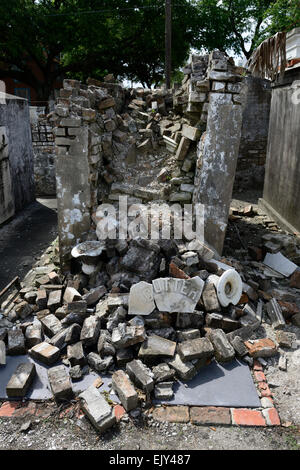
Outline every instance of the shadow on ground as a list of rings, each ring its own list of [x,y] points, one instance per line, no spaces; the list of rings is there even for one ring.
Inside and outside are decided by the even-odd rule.
[[[56,199],[40,199],[30,205],[13,219],[8,223],[0,227],[0,290],[4,287],[17,275],[21,278],[27,273],[36,260],[57,236],[57,224]]]

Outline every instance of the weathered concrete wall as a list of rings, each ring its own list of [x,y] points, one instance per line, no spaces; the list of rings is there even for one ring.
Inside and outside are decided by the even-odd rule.
[[[7,132],[5,126],[1,126],[0,129],[0,225],[6,221],[13,216],[15,212],[14,197],[12,186],[11,173],[9,161],[8,142]]]
[[[272,96],[270,117],[269,136],[263,198],[260,202],[282,227],[293,232],[295,231],[300,232],[300,212],[299,208],[300,194],[300,79],[300,69],[287,71],[284,78],[284,86],[275,86],[272,91]]]
[[[241,134],[241,138],[236,172],[235,187],[241,189],[263,186],[268,137],[269,121],[271,98],[271,85],[270,81],[250,76],[244,78],[246,89],[246,95]]]
[[[222,253],[224,240],[227,226],[229,209],[230,205],[240,143],[245,87],[242,77],[239,73],[239,69],[231,65],[230,60],[222,52],[214,51],[210,58],[208,76],[210,83],[210,90],[206,131],[198,144],[198,158],[195,179],[195,188],[192,202],[204,205],[204,240],[220,254]]]
[[[35,200],[33,163],[33,156],[28,101],[10,95],[6,95],[5,99],[5,103],[0,104],[0,125],[6,127],[10,168],[14,198],[15,210],[19,211]]]

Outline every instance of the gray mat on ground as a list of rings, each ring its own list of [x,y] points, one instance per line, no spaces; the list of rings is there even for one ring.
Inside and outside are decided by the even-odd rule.
[[[176,382],[174,386],[174,399],[167,401],[154,400],[156,404],[162,403],[173,405],[251,407],[259,407],[260,403],[254,383],[248,366],[235,359],[232,363],[221,365],[214,361],[209,365],[200,370],[197,376],[187,383]],[[37,375],[31,388],[25,397],[36,400],[43,400],[52,398],[52,394],[50,388],[47,373],[48,367],[27,356],[7,356],[7,363],[5,367],[0,367],[0,399],[7,399],[6,390],[6,386],[11,376],[19,364],[28,361],[33,362],[36,366]],[[76,394],[85,390],[88,386],[92,385],[97,377],[100,377],[95,373],[91,372],[80,381],[72,382],[73,389]],[[104,383],[101,387],[101,392],[111,390],[108,384],[111,382],[111,376],[104,376],[100,375]],[[110,395],[113,400],[119,403],[117,396],[111,393]]]
[[[227,364],[220,364],[214,361],[209,365],[200,370],[196,377],[187,383],[179,382],[175,383],[174,388],[174,396],[172,400],[155,400],[156,404],[203,406],[245,407],[253,408],[261,406],[260,401],[251,374],[249,367],[245,364],[237,360],[235,360]]]

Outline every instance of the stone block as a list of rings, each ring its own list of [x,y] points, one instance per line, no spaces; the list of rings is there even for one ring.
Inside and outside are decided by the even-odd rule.
[[[6,392],[8,397],[24,397],[29,389],[33,381],[36,374],[36,369],[34,364],[30,363],[23,363],[18,365],[18,366],[14,373],[10,379],[6,387]]]
[[[155,386],[154,391],[154,395],[156,399],[161,400],[168,400],[172,399],[174,395],[173,388],[173,382],[161,382],[156,385]]]
[[[182,129],[182,136],[193,141],[195,141],[200,137],[200,133],[201,133],[200,129],[190,126],[186,124],[183,124]]]
[[[179,161],[183,161],[185,158],[188,152],[190,145],[191,140],[190,139],[186,137],[182,137],[180,141],[179,145],[177,149],[175,158]]]
[[[19,318],[24,319],[30,315],[33,312],[32,308],[27,302],[23,301],[16,305],[15,310],[16,313]]]
[[[46,335],[51,338],[58,333],[59,333],[62,328],[62,324],[61,323],[56,317],[54,314],[49,314],[40,320],[42,325],[43,330]]]
[[[95,371],[100,373],[105,371],[110,368],[114,365],[114,361],[112,356],[106,356],[105,358],[101,358],[101,356],[95,353],[92,352],[88,354],[87,359],[89,366]]]
[[[51,312],[55,312],[55,310],[61,306],[61,302],[62,292],[61,290],[53,290],[55,291],[51,291],[49,295],[47,307]]]
[[[134,387],[129,378],[125,372],[120,370],[114,373],[112,377],[112,388],[117,394],[123,406],[127,412],[131,410],[137,408],[139,400],[138,399],[138,395]]]
[[[43,310],[47,308],[47,293],[45,289],[38,289],[37,293],[36,302],[37,305],[40,310]]]
[[[234,349],[228,340],[224,331],[220,329],[211,330],[209,334],[209,338],[214,348],[216,360],[220,362],[228,362],[234,359],[235,355],[235,351]]]
[[[117,349],[121,349],[143,342],[146,338],[145,328],[142,326],[128,326],[124,323],[120,323],[117,328],[114,328],[112,334],[112,343]]]
[[[154,369],[152,369],[153,376],[155,383],[164,382],[171,380],[174,380],[175,376],[175,370],[170,368],[167,363],[162,363],[152,368]]]
[[[26,344],[28,348],[29,349],[38,344],[42,342],[42,335],[41,326],[38,324],[33,323],[35,324],[29,325],[26,329],[25,336],[26,340]]]
[[[57,402],[67,401],[73,398],[73,393],[72,386],[68,371],[66,370],[65,366],[62,365],[48,369],[48,376],[50,387],[54,397]]]
[[[91,386],[86,390],[78,396],[81,400],[81,405],[82,409],[89,419],[93,425],[98,431],[102,433],[115,424],[116,420],[115,416],[112,409],[109,405],[105,399],[101,394],[99,390],[92,386]]]
[[[69,303],[77,301],[80,301],[82,298],[81,294],[74,288],[72,287],[67,287],[64,294],[63,298],[64,302]]]
[[[30,349],[28,352],[33,358],[39,361],[48,365],[50,365],[56,362],[59,358],[60,354],[60,350],[54,346],[53,346],[46,342],[43,342],[39,344]]]
[[[101,324],[101,320],[95,315],[92,315],[84,320],[83,326],[81,332],[80,339],[85,346],[90,346],[97,343],[99,337]]]
[[[131,380],[140,388],[148,393],[149,393],[153,390],[154,386],[153,374],[152,374],[151,370],[146,367],[140,360],[134,360],[126,364],[126,370]]]
[[[173,357],[175,353],[176,347],[176,342],[171,341],[162,337],[156,335],[152,335],[145,340],[145,341],[141,346],[139,350],[138,356],[140,359],[149,360],[155,359],[161,357]]]
[[[8,339],[7,354],[10,355],[22,355],[26,353],[25,343],[25,339],[23,333],[21,329],[16,329],[14,330],[8,330]]]
[[[81,341],[71,345],[69,345],[67,349],[67,357],[72,367],[77,365],[82,366],[86,365],[86,360],[83,349],[82,343]]]
[[[206,311],[209,312],[217,312],[221,310],[221,307],[219,302],[218,299],[215,287],[213,283],[207,280],[204,287],[202,294],[202,300]]]
[[[205,361],[213,357],[214,353],[214,348],[212,344],[207,337],[203,338],[198,338],[180,343],[177,348],[177,350],[183,362],[187,362],[196,359],[201,359]]]

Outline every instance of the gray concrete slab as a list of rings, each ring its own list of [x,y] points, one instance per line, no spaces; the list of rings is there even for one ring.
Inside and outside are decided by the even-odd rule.
[[[196,377],[187,383],[179,382],[175,383],[174,388],[174,396],[172,400],[156,400],[155,403],[175,405],[208,406],[241,407],[260,407],[260,401],[248,366],[237,360],[235,360],[227,364],[220,364],[214,361],[209,365],[200,370]]]

